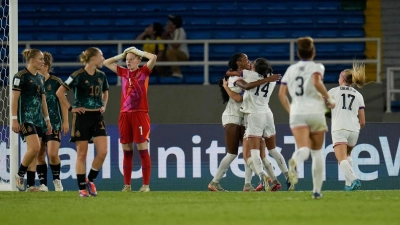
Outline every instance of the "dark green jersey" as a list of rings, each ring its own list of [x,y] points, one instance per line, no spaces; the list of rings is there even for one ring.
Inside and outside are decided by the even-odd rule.
[[[96,109],[100,108],[105,105],[102,99],[102,95],[104,91],[108,91],[109,85],[105,73],[97,69],[94,75],[90,75],[82,68],[75,72],[64,82],[63,86],[68,90],[73,89],[75,98],[73,106],[74,108],[79,107],[84,107],[88,109]]]
[[[20,97],[18,103],[18,119],[19,123],[30,123],[38,127],[45,127],[43,116],[42,103],[42,94],[45,94],[44,87],[44,76],[38,73],[34,75],[30,73],[27,69],[23,69],[16,74],[13,79],[13,90],[20,91]]]
[[[61,79],[53,75],[49,75],[51,76],[45,81],[44,86],[46,93],[46,99],[48,110],[49,115],[53,131],[54,130],[60,130],[61,128],[62,120],[62,116],[60,103],[56,95],[56,93],[58,89],[63,83]]]

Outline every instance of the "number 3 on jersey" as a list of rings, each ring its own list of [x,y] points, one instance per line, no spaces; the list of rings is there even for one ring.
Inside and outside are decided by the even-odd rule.
[[[297,78],[296,76],[296,80],[298,83],[298,88],[295,93],[297,97],[298,96],[302,96],[304,94],[304,90],[303,85],[304,85],[304,81],[303,77],[298,76]]]

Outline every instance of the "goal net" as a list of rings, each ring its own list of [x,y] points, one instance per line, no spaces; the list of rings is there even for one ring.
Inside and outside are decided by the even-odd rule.
[[[11,117],[10,108],[11,99],[12,95],[10,86],[13,75],[18,71],[18,7],[17,9],[18,0],[0,0],[0,13],[1,17],[0,28],[0,60],[1,64],[0,73],[1,77],[0,78],[0,191],[9,190],[16,190],[15,185],[15,180],[13,178],[17,171],[19,150],[18,141],[18,135],[10,131],[10,115]]]

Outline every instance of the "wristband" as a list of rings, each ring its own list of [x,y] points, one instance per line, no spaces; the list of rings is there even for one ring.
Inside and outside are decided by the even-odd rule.
[[[18,116],[11,116],[12,121],[13,120],[17,120],[18,118]]]
[[[50,121],[50,120],[49,116],[48,116],[43,119],[46,121]]]
[[[68,111],[70,111],[71,112],[73,108],[72,107],[71,105],[68,109]]]

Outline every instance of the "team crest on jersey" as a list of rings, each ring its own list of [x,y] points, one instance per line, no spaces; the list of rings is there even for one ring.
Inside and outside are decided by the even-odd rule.
[[[79,131],[76,131],[75,134],[76,137],[80,137],[81,135]]]
[[[101,78],[98,78],[98,83],[101,84],[102,84],[102,82]]]
[[[47,90],[50,90],[48,91],[52,90],[52,86],[50,85],[48,85]]]
[[[32,127],[30,126],[28,126],[27,130],[28,132],[32,132]]]

